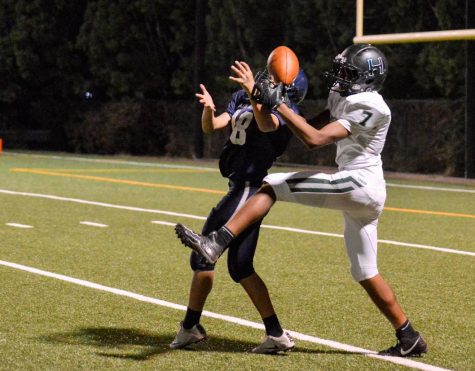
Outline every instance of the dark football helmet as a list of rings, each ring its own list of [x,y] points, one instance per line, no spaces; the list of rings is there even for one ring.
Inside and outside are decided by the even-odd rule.
[[[388,65],[387,60],[383,53],[375,47],[369,44],[355,44],[348,47],[333,59],[332,70],[324,73],[324,77],[330,90],[339,92],[343,95],[349,95],[369,91],[379,91],[382,87],[388,72]]]
[[[292,83],[285,88],[288,98],[296,104],[300,104],[304,99],[307,93],[308,89],[308,79],[304,71],[300,69],[298,74]]]

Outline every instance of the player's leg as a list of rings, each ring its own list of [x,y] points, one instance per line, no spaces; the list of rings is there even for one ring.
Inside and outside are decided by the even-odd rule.
[[[241,280],[240,283],[248,295],[261,316],[263,322],[266,330],[266,336],[262,343],[252,349],[252,353],[273,354],[283,351],[288,351],[295,347],[295,343],[288,333],[283,330],[280,323],[271,301],[268,290],[264,282],[257,273],[254,273],[246,278]]]
[[[406,316],[399,304],[393,291],[379,273],[376,276],[359,282],[360,284],[366,291],[374,303],[382,313],[389,321],[393,326],[396,329],[400,328],[407,320]]]
[[[407,319],[399,304],[393,291],[380,275],[377,266],[377,219],[371,220],[362,219],[351,215],[352,214],[344,211],[345,227],[344,235],[347,251],[351,264],[351,272],[354,279],[365,289],[372,300],[382,313],[397,330]]]
[[[419,356],[428,351],[427,344],[420,334],[413,328],[411,323],[406,316],[397,300],[396,296],[388,283],[386,283],[382,276],[379,274],[374,277],[359,282],[366,291],[374,303],[383,314],[392,324],[395,330],[398,343],[394,346],[380,352],[382,354],[407,357],[408,356]]]
[[[223,226],[207,235],[199,234],[181,224],[177,224],[175,228],[176,234],[183,244],[207,259],[208,263],[215,263],[220,256],[236,237],[252,224],[262,219],[269,211],[275,201],[275,197],[272,188],[265,184],[252,196],[248,199],[235,215]]]
[[[183,324],[185,328],[191,328],[195,324],[199,322],[206,300],[212,289],[214,278],[214,270],[194,270],[190,287],[188,304],[187,308],[187,312],[184,319]],[[198,254],[192,253],[196,256]]]
[[[207,263],[206,259],[192,251],[190,258],[190,265],[193,272],[192,281],[190,287],[188,306],[184,319],[180,324],[180,328],[175,339],[169,346],[174,349],[182,348],[188,345],[206,339],[206,333],[204,329],[200,324],[201,315],[208,296],[212,289],[214,277],[214,264]],[[254,190],[249,187],[231,189],[226,195],[210,213],[203,228],[202,233],[206,235],[223,225],[232,215],[236,210]]]
[[[276,200],[297,203],[312,206],[339,209],[345,208],[350,209],[356,209],[361,207],[360,200],[351,198],[351,191],[364,187],[350,172],[339,172],[335,174],[327,174],[311,172],[301,172],[297,173],[278,173],[267,176],[264,180],[264,184],[254,196],[248,199],[242,208],[222,227],[206,236],[200,235],[180,224],[175,227],[176,233],[184,245],[192,249],[205,258],[211,263],[215,263],[224,250],[233,240],[238,235],[256,221],[261,220],[269,211]]]
[[[258,274],[255,272],[249,276],[239,281],[239,282],[250,298],[260,315],[263,320],[272,317],[276,316],[276,314],[271,301],[268,290],[264,282]],[[267,333],[276,336],[280,336],[283,332],[280,324],[276,323],[274,327],[270,326],[267,330]]]
[[[272,187],[265,183],[260,188],[252,197],[248,199],[244,205],[224,226],[235,236],[239,235],[250,226],[264,218],[272,207],[275,202],[275,195],[272,189]]]
[[[398,344],[394,347],[382,352],[382,354],[389,354],[399,356],[412,356],[421,354],[427,352],[427,346],[425,342],[418,332],[414,330],[398,302],[395,294],[389,285],[378,272],[377,263],[377,228],[378,220],[373,218],[372,211],[368,210],[369,215],[365,217],[363,211],[356,213],[343,212],[345,220],[345,243],[351,264],[351,272],[354,279],[365,289],[372,301],[393,326],[396,331],[396,336],[398,339]]]
[[[266,285],[256,272],[253,265],[253,261],[257,245],[261,222],[259,221],[251,226],[234,240],[229,247],[228,254],[228,270],[232,279],[236,282],[241,284],[263,319],[275,315],[275,313]],[[282,329],[279,324],[279,327],[275,329],[270,328],[269,331],[278,336],[282,335]]]
[[[366,291],[371,299],[382,313],[391,323],[395,330],[398,341],[396,345],[385,350],[379,353],[384,354],[398,356],[418,356],[427,352],[428,347],[421,335],[413,328],[411,323],[404,313],[392,289],[379,273],[376,276],[359,282]]]
[[[268,175],[264,180],[271,187],[275,200],[301,204],[308,206],[341,210],[357,210],[364,206],[367,201],[355,196],[357,190],[364,194],[362,190],[367,187],[356,173],[348,171],[342,171],[332,174],[307,171],[293,173],[276,173]]]
[[[229,272],[233,280],[240,283],[248,295],[261,316],[266,330],[266,337],[263,343],[253,349],[253,353],[276,353],[280,351],[287,351],[293,348],[295,344],[288,334],[284,333],[271,301],[268,290],[264,282],[258,274],[254,271],[253,261],[258,239],[260,225],[260,221],[253,224],[235,239],[229,247],[228,254],[228,266]]]
[[[193,252],[192,253],[189,260],[193,271],[193,275],[190,288],[188,304],[186,313],[175,338],[169,347],[173,349],[179,349],[204,340],[207,338],[206,331],[200,323],[202,312],[207,298],[212,289],[214,277],[214,266],[206,262],[204,258]]]
[[[378,218],[383,208],[386,196],[384,179],[378,171],[374,172],[362,170],[360,171],[343,171],[332,174],[301,172],[288,175],[282,174],[273,174],[266,177],[265,181],[271,184],[278,200],[301,203],[307,205],[342,210],[345,217],[345,243],[351,263],[351,271],[354,279],[364,287],[373,301],[395,328],[398,339],[404,343],[403,347],[397,346],[389,349],[391,354],[404,356],[420,354],[427,351],[427,347],[423,339],[412,327],[401,308],[392,290],[379,273],[377,267],[377,228]]]

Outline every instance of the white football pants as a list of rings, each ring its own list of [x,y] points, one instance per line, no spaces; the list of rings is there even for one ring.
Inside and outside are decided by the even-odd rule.
[[[352,170],[343,170],[333,174],[317,173],[309,171],[290,173],[281,173],[269,174],[263,181],[271,185],[279,201],[291,202],[316,207],[341,210],[343,214],[345,223],[344,236],[347,253],[351,263],[351,273],[354,279],[359,282],[373,277],[378,274],[377,261],[377,229],[378,219],[383,209],[386,196],[386,187],[381,167]]]

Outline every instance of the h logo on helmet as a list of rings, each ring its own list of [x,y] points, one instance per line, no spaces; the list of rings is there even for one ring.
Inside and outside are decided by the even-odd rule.
[[[369,75],[372,76],[374,75],[373,71],[377,68],[379,67],[379,74],[382,75],[384,74],[384,63],[381,57],[379,57],[377,58],[377,62],[376,64],[372,58],[368,59],[367,60],[368,65]]]

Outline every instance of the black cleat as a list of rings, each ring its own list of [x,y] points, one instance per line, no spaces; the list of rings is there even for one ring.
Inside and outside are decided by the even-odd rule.
[[[396,345],[391,347],[386,350],[381,351],[377,354],[384,355],[403,357],[409,357],[420,356],[428,351],[428,347],[422,336],[418,335],[415,339],[410,340],[406,339],[402,341],[398,341]]]
[[[214,264],[218,259],[225,249],[225,247],[220,245],[216,240],[217,234],[215,231],[210,233],[209,237],[200,235],[201,234],[196,233],[182,224],[178,223],[175,227],[176,234],[183,244],[193,250],[201,256],[205,258],[209,263]]]

